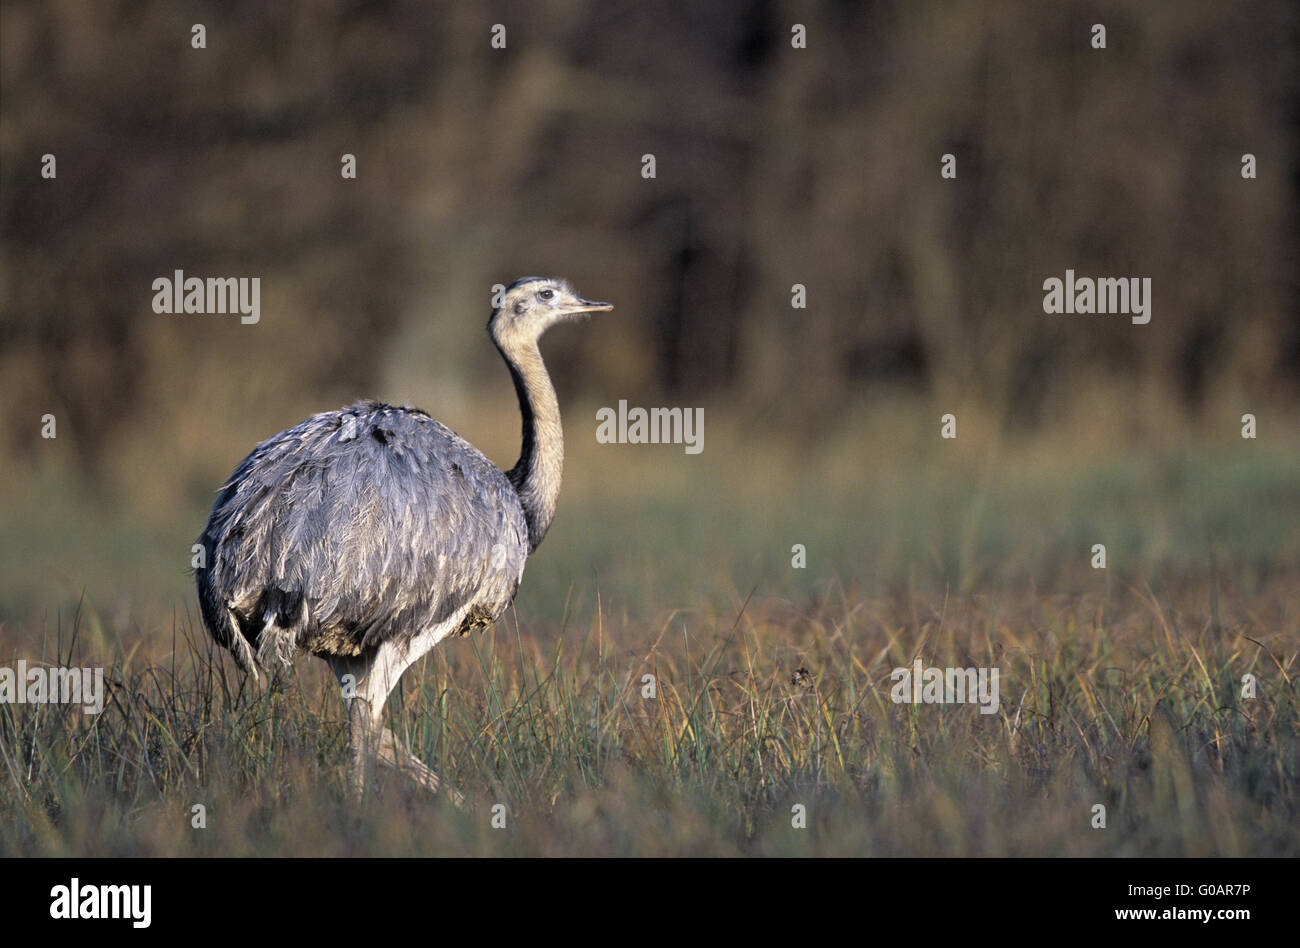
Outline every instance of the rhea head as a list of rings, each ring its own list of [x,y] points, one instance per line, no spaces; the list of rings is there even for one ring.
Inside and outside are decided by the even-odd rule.
[[[503,292],[499,306],[494,310],[487,327],[494,341],[504,351],[509,351],[521,345],[536,341],[546,330],[555,324],[576,319],[586,314],[613,310],[613,304],[581,298],[566,280],[555,278],[525,277],[514,282]]]

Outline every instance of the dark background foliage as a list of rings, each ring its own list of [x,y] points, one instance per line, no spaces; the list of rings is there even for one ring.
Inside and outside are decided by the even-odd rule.
[[[212,416],[265,417],[264,432],[282,426],[286,402],[313,411],[364,393],[453,395],[416,385],[500,386],[501,374],[481,335],[490,286],[528,272],[558,273],[619,304],[620,323],[548,342],[562,389],[695,399],[733,396],[801,425],[873,383],[978,398],[1008,426],[1033,426],[1088,384],[1157,388],[1191,414],[1219,391],[1293,400],[1300,371],[1294,214],[1297,16],[1281,3],[680,3],[675,4],[107,3],[6,2],[3,6],[3,306],[0,371],[7,455],[34,451],[40,412],[63,413],[81,463],[93,469],[137,431],[204,429]],[[1152,277],[1153,322],[1044,317],[1041,281],[1069,267],[1088,275]],[[263,323],[153,315],[149,282],[180,267],[192,275],[260,275]],[[57,182],[39,179],[40,156],[57,155]],[[340,154],[357,155],[358,179],[339,177]],[[1107,25],[1108,49],[1089,47],[1091,23]],[[808,286],[808,309],[790,309],[791,284]],[[190,48],[190,24],[206,24],[207,50]],[[1244,152],[1258,156],[1259,179],[1240,178]],[[958,179],[940,179],[941,154],[956,155]],[[489,47],[491,24],[507,25],[507,49]],[[808,49],[790,48],[794,22],[807,25]],[[643,153],[656,154],[658,178],[640,177]]]

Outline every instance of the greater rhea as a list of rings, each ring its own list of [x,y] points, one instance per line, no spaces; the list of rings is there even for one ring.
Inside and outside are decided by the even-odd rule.
[[[345,690],[349,738],[348,785],[354,797],[364,793],[373,759],[411,771],[418,781],[436,792],[440,779],[405,749],[382,723],[384,704],[404,671],[446,637],[487,626],[503,613],[516,595],[528,556],[538,547],[552,522],[561,482],[563,443],[558,401],[537,345],[550,326],[613,306],[579,297],[565,280],[526,277],[504,290],[486,328],[512,375],[523,419],[521,457],[504,473],[473,446],[423,411],[368,401],[316,415],[262,442],[243,460],[221,490],[199,541],[206,551],[206,566],[196,571],[200,610],[209,633],[253,677],[302,650],[325,659]]]

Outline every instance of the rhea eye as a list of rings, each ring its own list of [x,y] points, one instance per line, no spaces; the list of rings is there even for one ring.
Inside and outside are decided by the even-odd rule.
[[[538,295],[540,299],[548,301],[554,297],[554,291],[551,289],[544,289],[539,291]]]

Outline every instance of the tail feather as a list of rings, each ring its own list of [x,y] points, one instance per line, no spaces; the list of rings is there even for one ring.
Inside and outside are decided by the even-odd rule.
[[[298,649],[297,638],[297,626],[287,628],[279,625],[275,615],[268,613],[258,637],[257,664],[263,668],[268,668],[278,662],[286,667],[291,666]]]
[[[250,644],[243,634],[239,620],[235,612],[228,608],[226,614],[228,636],[218,637],[218,641],[229,650],[241,670],[253,677],[255,683],[260,680],[257,666],[257,662]]]

